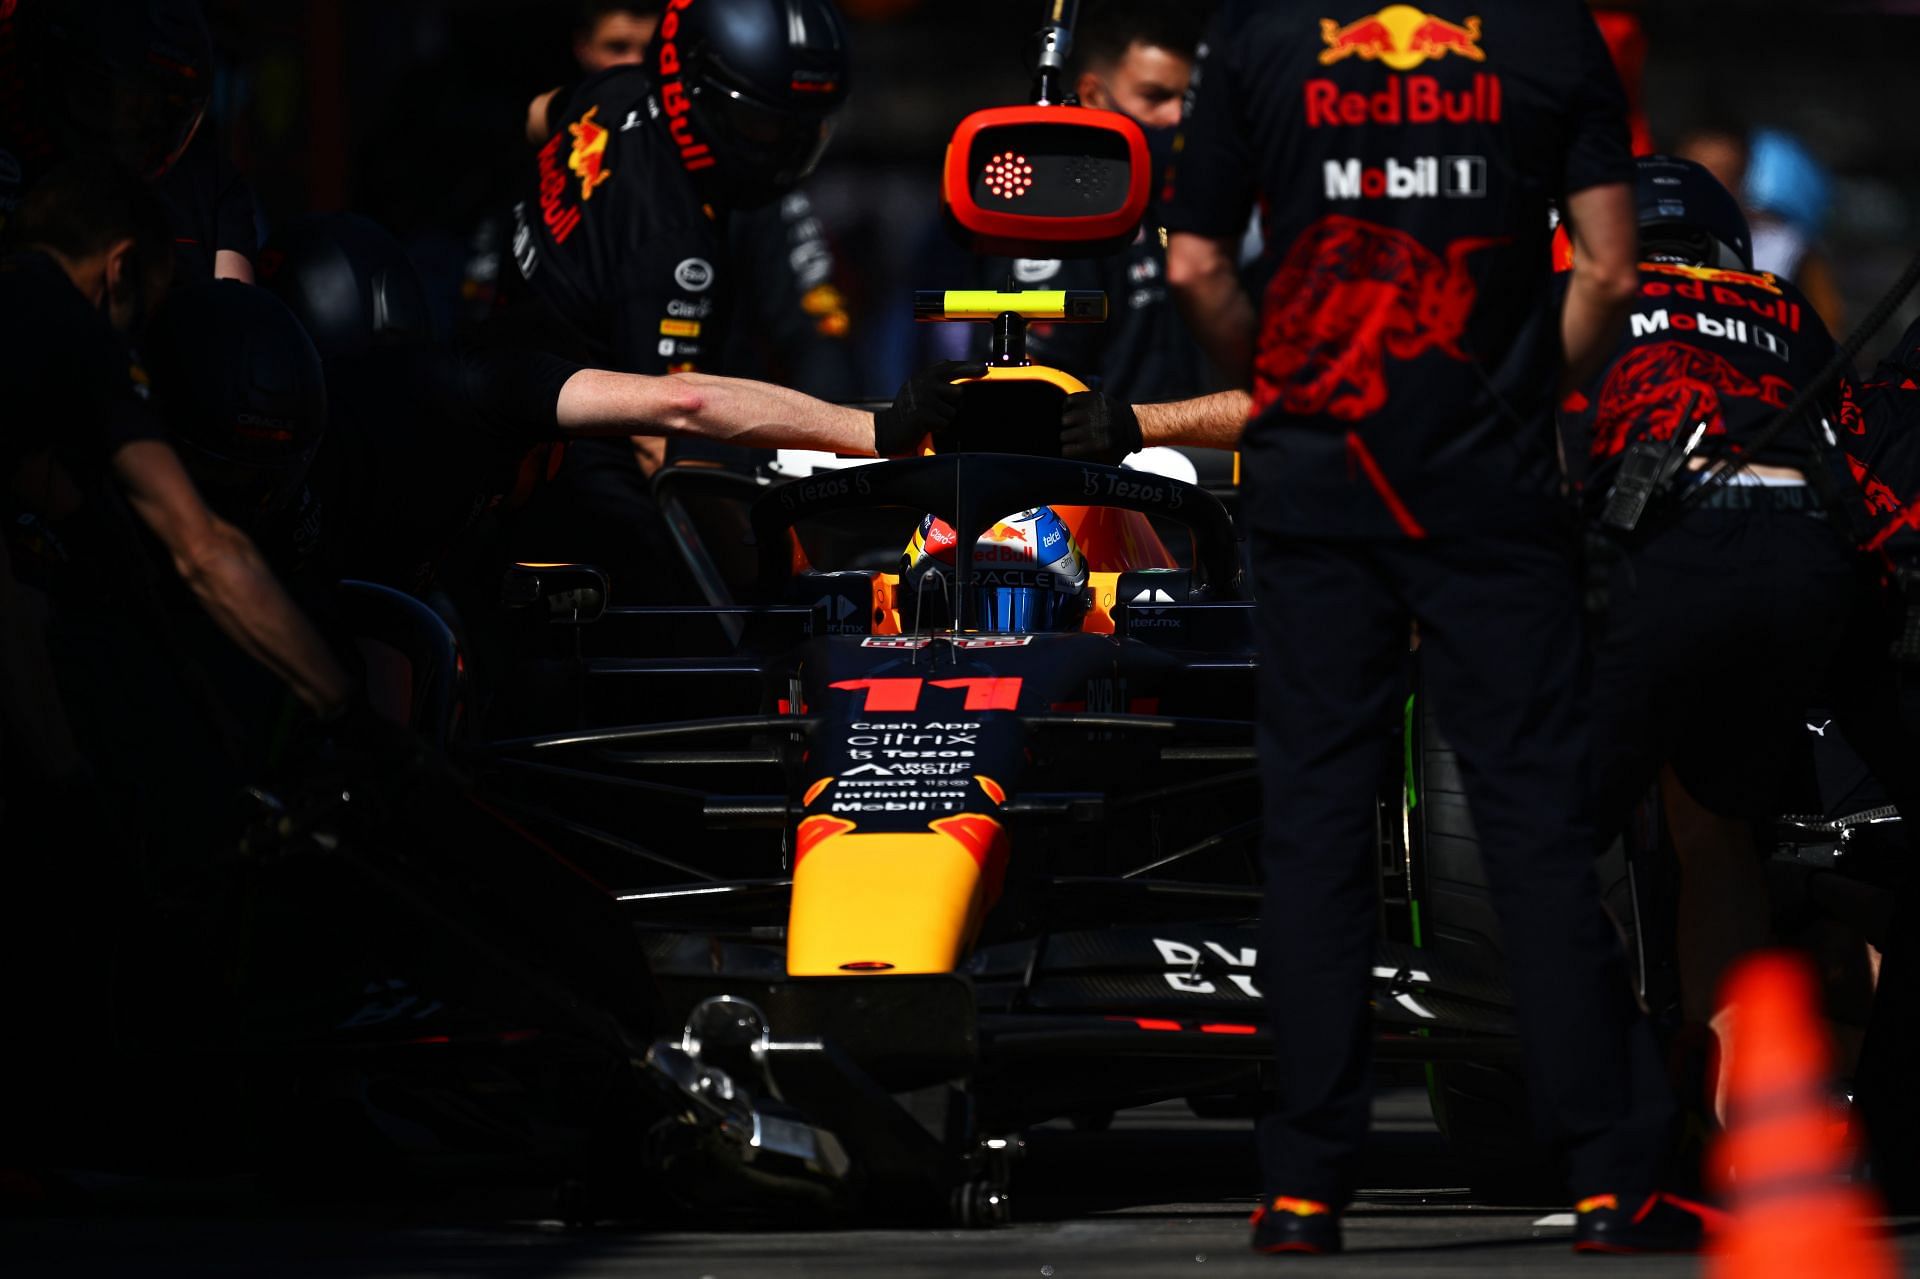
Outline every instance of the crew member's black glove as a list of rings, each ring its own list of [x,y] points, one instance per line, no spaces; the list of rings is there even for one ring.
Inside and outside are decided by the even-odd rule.
[[[900,389],[893,404],[875,415],[875,452],[884,458],[913,455],[931,434],[949,425],[958,413],[963,393],[962,387],[953,384],[955,379],[978,378],[985,375],[987,366],[980,361],[944,361],[909,378]]]
[[[1062,413],[1061,452],[1064,458],[1116,465],[1127,456],[1142,449],[1144,443],[1133,405],[1097,392],[1081,392],[1066,397]]]

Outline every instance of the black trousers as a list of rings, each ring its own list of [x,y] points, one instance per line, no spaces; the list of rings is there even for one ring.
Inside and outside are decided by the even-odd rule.
[[[1579,583],[1569,536],[1549,528],[1403,542],[1315,542],[1261,531],[1256,518],[1253,551],[1263,640],[1259,744],[1266,811],[1261,978],[1276,1036],[1279,1099],[1258,1134],[1268,1192],[1345,1203],[1369,1120],[1369,978],[1376,922],[1374,799],[1401,699],[1410,620],[1420,623],[1423,681],[1440,724],[1460,758],[1509,960],[1528,1077],[1544,1139],[1567,1158],[1575,1196],[1652,1187],[1666,1146],[1672,1106],[1651,1031],[1636,1008],[1617,934],[1603,912],[1594,866]]]
[[[1615,835],[1668,760],[1691,795],[1708,809],[1731,817],[1777,817],[1793,771],[1803,764],[1804,712],[1819,703],[1855,601],[1857,573],[1841,537],[1826,522],[1803,511],[1767,507],[1765,491],[1733,490],[1757,503],[1750,508],[1697,510],[1628,551],[1611,566],[1605,621],[1596,639],[1594,666],[1595,748],[1599,768],[1598,835],[1603,844]]]

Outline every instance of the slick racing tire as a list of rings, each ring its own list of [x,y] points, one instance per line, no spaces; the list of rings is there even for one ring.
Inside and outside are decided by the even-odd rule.
[[[1468,806],[1459,761],[1438,730],[1424,698],[1418,698],[1410,729],[1415,736],[1409,755],[1415,799],[1408,824],[1423,948],[1505,985],[1506,961],[1484,865]],[[1492,1201],[1538,1198],[1541,1186],[1554,1184],[1546,1156],[1535,1143],[1526,1087],[1518,1066],[1496,1062],[1444,1061],[1428,1065],[1428,1082],[1434,1117],[1464,1169],[1477,1197]],[[1617,843],[1602,859],[1598,871],[1609,913],[1624,932],[1634,981],[1642,981],[1633,893],[1624,852]]]

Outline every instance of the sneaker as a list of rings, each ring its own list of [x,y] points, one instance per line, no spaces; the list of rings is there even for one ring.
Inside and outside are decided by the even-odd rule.
[[[1325,1203],[1281,1196],[1271,1199],[1255,1210],[1249,1222],[1253,1227],[1252,1247],[1255,1252],[1270,1254],[1288,1253],[1331,1254],[1341,1252],[1342,1244],[1338,1214]]]
[[[1664,1253],[1691,1253],[1699,1251],[1708,1229],[1716,1229],[1724,1214],[1713,1208],[1658,1191],[1648,1195],[1620,1196],[1609,1194],[1590,1197],[1577,1203],[1573,1249],[1577,1252],[1611,1254]]]

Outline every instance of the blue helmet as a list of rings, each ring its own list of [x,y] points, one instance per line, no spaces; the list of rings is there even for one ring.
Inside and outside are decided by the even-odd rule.
[[[916,530],[904,554],[899,605],[903,627],[911,629],[958,626],[987,633],[1030,634],[1078,630],[1089,609],[1087,562],[1067,525],[1051,507],[1040,507],[1009,515],[996,522],[975,544],[968,581],[957,584],[957,535],[949,524],[929,514]]]

